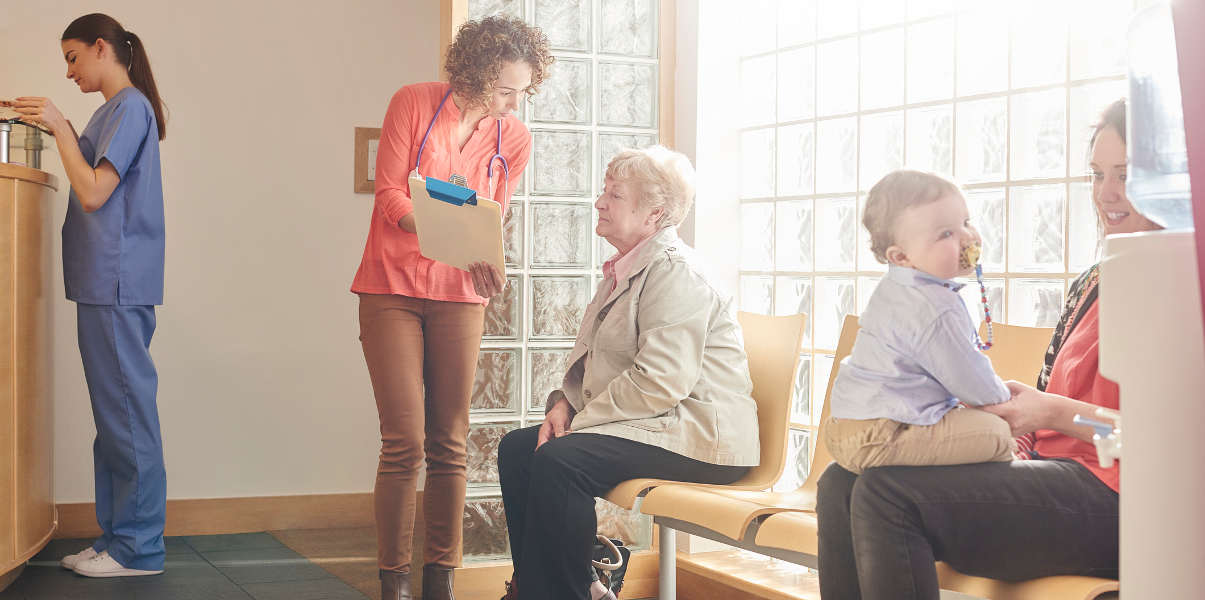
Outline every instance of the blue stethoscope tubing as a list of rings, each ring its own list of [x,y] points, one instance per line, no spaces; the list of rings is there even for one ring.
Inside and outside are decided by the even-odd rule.
[[[494,164],[497,160],[503,169],[504,184],[508,191],[509,179],[509,166],[505,157],[500,153],[501,147],[501,118],[497,122],[496,147],[495,152],[487,162],[486,171],[487,180],[492,188],[492,178],[494,174]],[[415,166],[416,173],[421,162],[422,154],[431,131],[446,101],[453,91],[449,88],[448,92],[444,95],[423,136]],[[493,195],[494,189],[489,191]]]

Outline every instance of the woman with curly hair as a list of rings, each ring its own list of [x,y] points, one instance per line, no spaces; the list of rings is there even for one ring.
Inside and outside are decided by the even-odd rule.
[[[412,171],[445,180],[463,178],[465,185],[500,203],[505,215],[513,186],[530,160],[531,134],[512,113],[526,95],[536,92],[552,64],[547,38],[540,30],[514,18],[492,17],[464,23],[445,56],[448,81],[406,85],[393,95],[383,122],[376,165],[375,202],[363,258],[350,290],[359,295],[360,338],[379,413],[382,444],[374,492],[379,568],[383,600],[411,599],[410,573],[417,476],[425,458],[426,478],[423,508],[426,527],[421,598],[428,600],[453,599],[453,571],[459,561],[466,480],[466,447],[470,399],[488,298],[502,291],[505,277],[488,263],[476,263],[467,271],[421,256],[407,180]]]

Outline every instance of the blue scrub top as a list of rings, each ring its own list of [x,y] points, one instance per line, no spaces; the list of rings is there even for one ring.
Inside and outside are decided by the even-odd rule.
[[[121,180],[104,205],[93,213],[84,212],[74,189],[70,193],[68,210],[62,231],[65,291],[67,298],[79,303],[105,305],[162,305],[164,264],[164,211],[157,122],[150,102],[138,89],[128,86],[103,104],[94,114],[78,140],[85,159],[95,168],[105,159],[112,164]]]

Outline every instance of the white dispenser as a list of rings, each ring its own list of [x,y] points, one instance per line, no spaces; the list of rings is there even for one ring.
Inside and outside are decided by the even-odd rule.
[[[1200,164],[1189,165],[1185,131],[1185,106],[1194,118],[1202,108],[1199,102],[1182,102],[1179,67],[1202,68],[1201,64],[1177,65],[1177,39],[1173,33],[1172,10],[1165,4],[1154,4],[1135,17],[1129,32],[1130,94],[1127,145],[1130,165],[1127,194],[1137,210],[1167,230],[1107,237],[1101,264],[1100,305],[1100,371],[1119,384],[1126,445],[1121,450],[1120,582],[1122,598],[1180,599],[1202,598],[1205,593],[1205,426],[1205,335],[1202,324],[1201,284],[1193,222],[1192,188],[1205,194]],[[1205,33],[1205,13],[1176,12],[1176,31]],[[1195,61],[1200,54],[1180,49],[1179,57]],[[1187,86],[1184,97],[1201,91]]]

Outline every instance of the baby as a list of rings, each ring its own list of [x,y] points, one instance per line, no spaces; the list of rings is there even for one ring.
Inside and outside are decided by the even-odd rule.
[[[863,220],[876,258],[889,266],[860,318],[860,329],[850,356],[842,361],[831,395],[831,414],[823,440],[838,464],[856,474],[872,467],[891,465],[946,465],[1010,460],[1016,445],[1007,422],[991,413],[959,406],[982,406],[1007,401],[1011,392],[994,372],[988,358],[978,350],[976,327],[958,293],[962,286],[952,279],[973,273],[981,239],[971,224],[965,200],[956,184],[934,174],[900,169],[885,176],[869,192]]]

